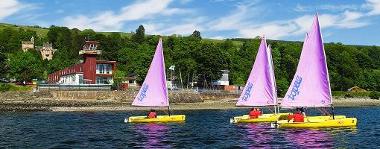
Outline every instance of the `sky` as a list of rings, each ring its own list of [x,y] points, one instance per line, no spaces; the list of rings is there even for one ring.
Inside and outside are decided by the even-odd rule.
[[[134,32],[139,25],[144,25],[147,34],[171,35],[173,34],[190,35],[195,29],[201,32],[202,37],[215,39],[236,38],[252,38],[265,35],[269,39],[273,39],[297,41],[303,41],[306,32],[310,29],[314,15],[318,13],[324,42],[339,42],[354,45],[380,45],[380,0],[0,0],[0,22],[22,25],[36,25],[47,27],[54,25],[82,29],[90,28],[96,31],[109,31]]]

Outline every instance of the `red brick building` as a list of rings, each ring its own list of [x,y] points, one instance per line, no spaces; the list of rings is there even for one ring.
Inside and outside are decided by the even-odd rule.
[[[73,85],[84,84],[113,84],[113,74],[116,69],[116,61],[96,60],[96,56],[101,54],[101,50],[97,50],[98,42],[94,41],[86,41],[82,49],[79,53],[84,58],[84,62],[79,64],[74,65],[70,67],[65,68],[48,75],[48,84],[69,84]]]

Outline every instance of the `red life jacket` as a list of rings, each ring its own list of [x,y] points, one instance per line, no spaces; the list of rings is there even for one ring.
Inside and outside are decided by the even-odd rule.
[[[149,118],[156,118],[157,116],[156,112],[149,112],[148,117]]]
[[[294,115],[293,114],[289,114],[288,117],[288,121],[292,120],[294,117]]]
[[[252,110],[254,111],[250,111],[249,114],[250,118],[259,118],[257,117],[262,114],[261,113],[260,111]]]
[[[257,115],[259,116],[262,115],[261,111],[257,111]]]
[[[295,122],[304,122],[304,117],[301,113],[297,113],[293,115],[294,121]]]

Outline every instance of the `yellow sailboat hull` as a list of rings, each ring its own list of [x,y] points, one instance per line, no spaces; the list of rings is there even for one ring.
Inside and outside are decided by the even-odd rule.
[[[132,116],[127,119],[126,117],[125,121],[127,123],[160,123],[178,122],[184,122],[186,117],[185,115],[160,115],[156,117],[158,118],[147,118],[147,116]]]
[[[288,122],[288,120],[281,120],[277,121],[277,127],[282,128],[318,128],[337,127],[352,127],[357,125],[357,119],[355,118],[347,118],[346,116],[342,115],[338,115],[333,118],[332,116],[313,116],[305,117],[305,121],[303,122],[293,122],[292,120]]]
[[[249,115],[238,116],[233,118],[231,118],[230,122],[233,123],[253,123],[270,122],[275,122],[279,120],[280,119],[286,119],[288,114],[290,113],[279,113],[275,114],[263,114],[258,117],[259,118],[251,119],[249,116]]]

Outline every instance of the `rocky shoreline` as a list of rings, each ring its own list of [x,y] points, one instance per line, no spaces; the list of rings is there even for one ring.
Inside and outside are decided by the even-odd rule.
[[[73,97],[67,98],[63,98],[66,96],[58,96],[53,94],[58,94],[60,93],[44,92],[46,93],[16,92],[6,92],[0,93],[0,111],[30,112],[35,111],[58,111],[56,112],[65,111],[120,111],[143,110],[150,109],[146,107],[136,107],[130,106],[135,93],[118,91],[117,93],[111,91],[107,93],[100,93],[108,98],[76,99],[68,91],[60,94],[69,94]],[[238,95],[221,93],[208,93],[204,94],[185,92],[170,93],[171,110],[190,110],[213,109],[228,109],[247,108],[245,107],[236,107],[235,105]],[[380,106],[380,100],[376,100],[365,98],[334,98],[334,107],[352,107],[375,106]],[[116,97],[116,96],[123,96],[126,98]]]
[[[0,111],[26,112],[41,111],[67,112],[71,112],[75,111],[79,112],[102,111],[125,111],[144,110],[148,110],[150,107],[133,107],[130,102],[124,102],[102,101],[67,101],[47,100],[42,101],[24,102],[17,102],[9,101],[0,103]],[[236,99],[223,99],[219,100],[207,100],[202,102],[192,103],[175,103],[171,104],[171,109],[176,110],[191,110],[214,109],[228,109],[249,108],[247,107],[236,107],[235,105]],[[334,102],[334,107],[355,107],[376,106],[380,106],[380,100],[362,99],[341,99]]]

